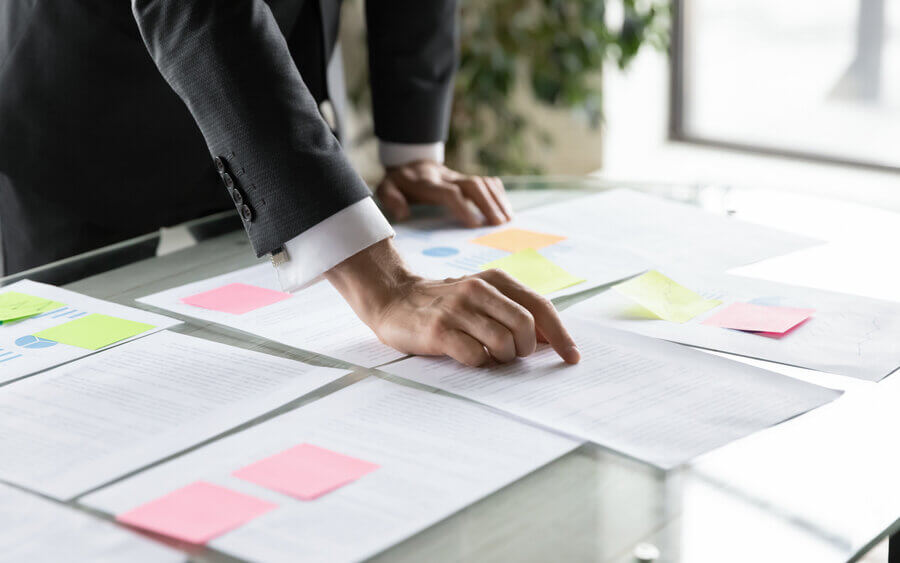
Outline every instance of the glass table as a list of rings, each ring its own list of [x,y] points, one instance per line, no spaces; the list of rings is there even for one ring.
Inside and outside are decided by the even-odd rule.
[[[877,385],[828,377],[827,384],[847,387],[848,392],[836,402],[843,408],[817,411],[720,448],[679,469],[665,472],[589,443],[373,558],[380,561],[574,561],[627,562],[643,559],[665,561],[853,561],[900,528],[899,457],[893,453],[890,423],[900,401],[900,379],[889,377]],[[85,294],[138,308],[138,297],[257,263],[243,231],[233,231],[170,254],[139,260],[102,261],[106,249],[67,259],[24,273],[24,277],[56,283]],[[513,177],[504,179],[517,210],[624,186],[695,205],[713,212],[770,221],[769,204],[784,195],[713,185],[630,185],[580,177]],[[346,386],[365,377],[381,377],[404,383],[391,376],[186,317],[176,331],[320,365],[354,368],[354,374],[340,381]],[[815,236],[823,215],[843,208],[830,202],[807,198],[808,233]],[[113,250],[144,248],[158,241],[155,233],[116,245]],[[197,560],[230,560],[222,555],[205,549],[190,555]],[[319,398],[315,393],[275,411],[269,417]],[[557,300],[561,309],[602,289]],[[792,376],[798,369],[743,359]],[[223,220],[218,216],[193,222],[194,227]],[[73,273],[91,270],[101,273],[72,280]],[[804,232],[805,226],[790,218],[789,229]],[[434,209],[415,209],[415,216],[434,214]],[[23,277],[18,275],[0,279],[0,286]]]

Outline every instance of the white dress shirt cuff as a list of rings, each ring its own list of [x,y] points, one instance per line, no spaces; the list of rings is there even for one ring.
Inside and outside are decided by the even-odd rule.
[[[439,163],[444,163],[444,142],[418,144],[396,143],[379,140],[378,145],[379,158],[382,164],[387,167],[394,166],[398,166],[419,160],[432,160]]]
[[[290,292],[299,290],[320,280],[323,273],[351,256],[380,241],[394,236],[393,230],[371,197],[366,197],[329,217],[284,244],[284,249],[287,256],[285,261],[275,264],[276,275],[283,290]]]

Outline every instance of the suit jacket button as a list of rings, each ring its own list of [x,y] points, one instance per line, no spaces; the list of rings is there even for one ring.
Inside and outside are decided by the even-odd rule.
[[[233,181],[231,177],[228,173],[224,173],[222,176],[223,181],[226,188],[231,189],[234,185]]]
[[[251,222],[253,218],[253,215],[250,207],[245,204],[241,206],[240,210],[242,218],[246,221]]]
[[[221,174],[225,172],[225,166],[224,161],[222,157],[216,156],[214,159],[215,166],[219,174],[220,173]]]
[[[231,191],[232,198],[235,205],[239,206],[243,204],[243,196],[238,188],[233,188]]]

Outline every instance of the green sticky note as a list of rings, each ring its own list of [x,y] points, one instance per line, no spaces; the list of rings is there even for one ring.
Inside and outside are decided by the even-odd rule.
[[[497,260],[488,263],[481,266],[482,270],[497,268],[504,271],[526,286],[543,295],[572,286],[585,281],[584,279],[574,276],[549,260],[533,249],[526,249]]]
[[[621,283],[613,287],[616,291],[628,297],[661,319],[673,322],[683,323],[705,312],[722,304],[719,300],[706,299],[655,270],[651,270],[641,275]]]
[[[14,291],[0,293],[0,322],[20,319],[32,316],[62,307],[63,303]]]
[[[92,350],[96,350],[155,328],[155,326],[148,324],[95,313],[59,325],[36,333],[32,336]]]

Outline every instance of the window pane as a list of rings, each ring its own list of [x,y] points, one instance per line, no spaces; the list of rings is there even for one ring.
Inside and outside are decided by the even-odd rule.
[[[683,60],[683,134],[687,137],[818,155],[831,158],[900,167],[900,1],[877,0],[684,0],[685,26]]]

